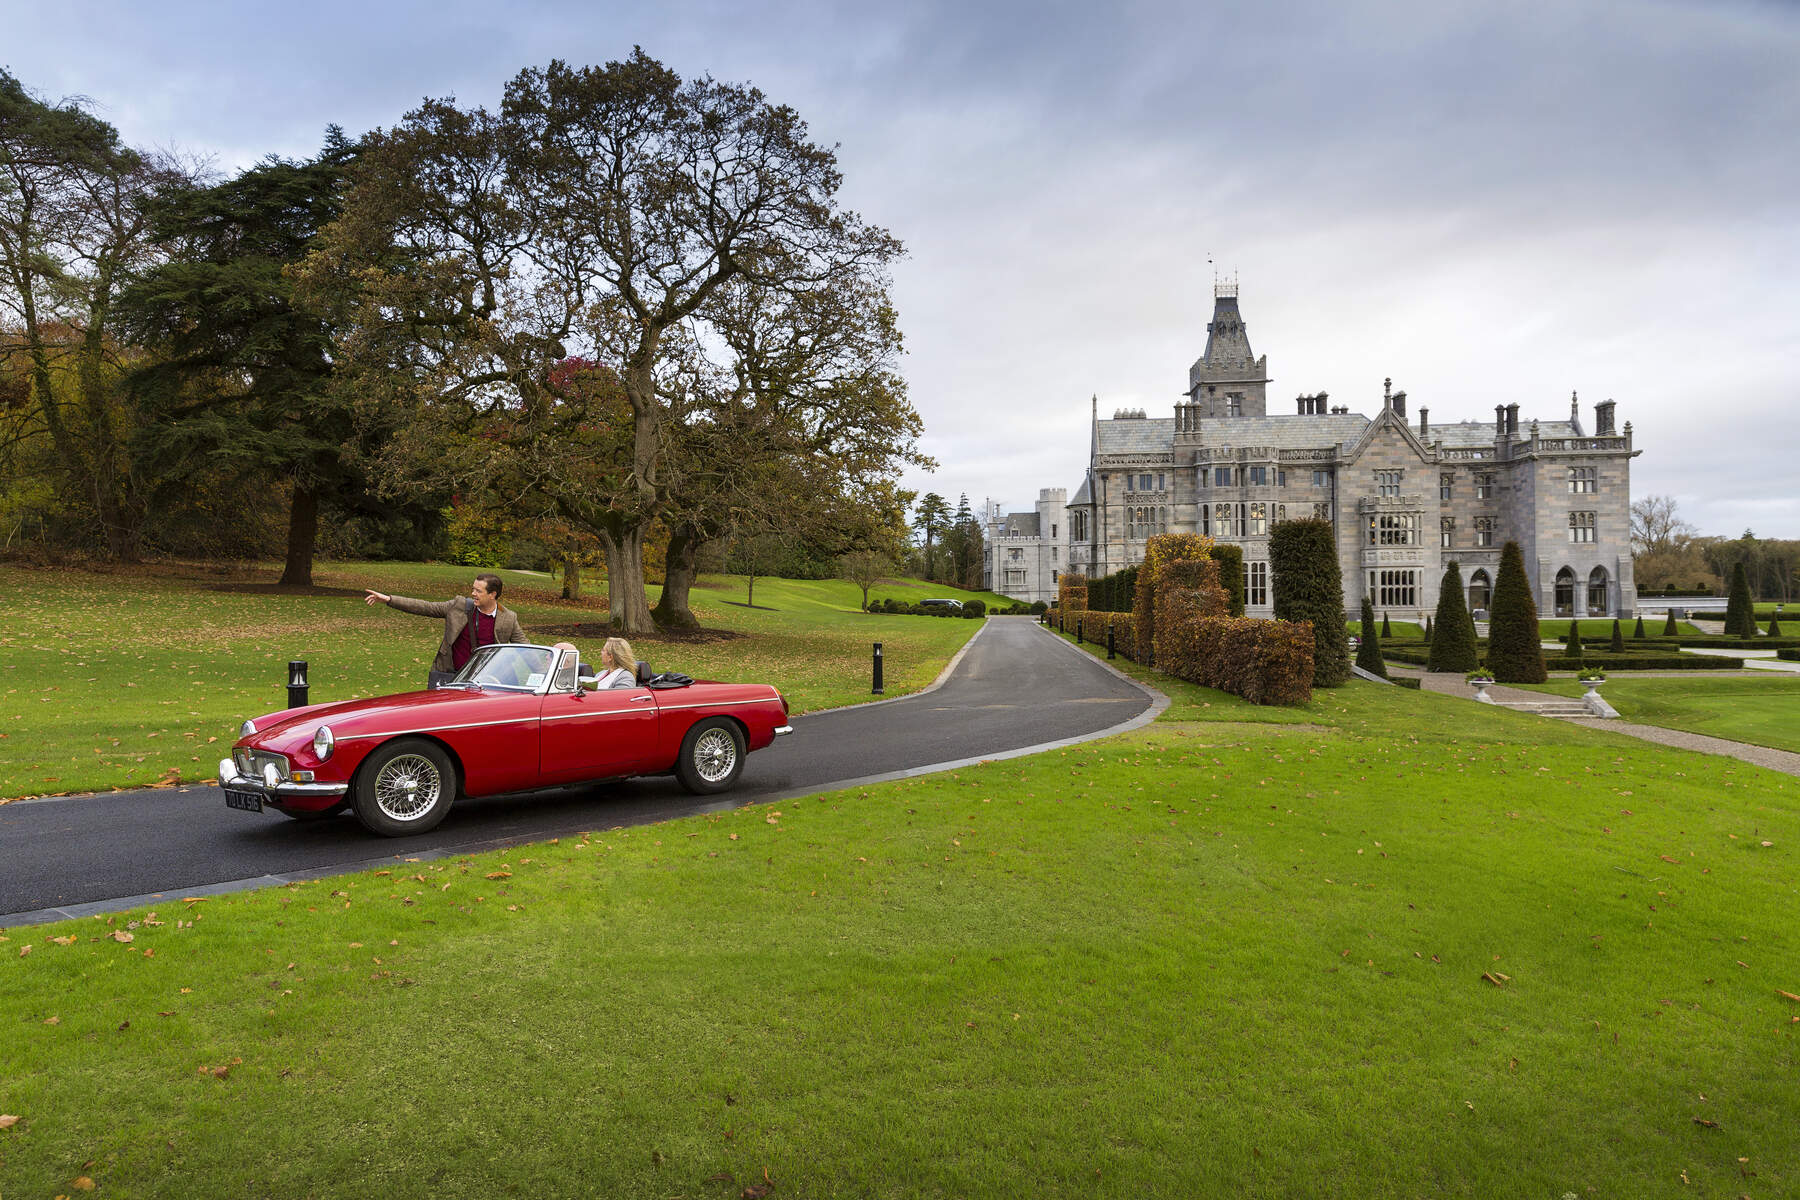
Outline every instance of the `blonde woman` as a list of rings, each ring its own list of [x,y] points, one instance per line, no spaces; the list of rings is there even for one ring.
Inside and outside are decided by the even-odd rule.
[[[603,672],[596,681],[596,688],[635,687],[637,661],[629,643],[624,638],[612,637],[604,643],[600,656]]]

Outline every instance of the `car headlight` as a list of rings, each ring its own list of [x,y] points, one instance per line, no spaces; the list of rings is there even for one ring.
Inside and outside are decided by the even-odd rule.
[[[246,719],[240,727],[239,734],[240,738],[248,737],[257,731],[252,720]]]
[[[312,745],[316,756],[322,762],[329,759],[333,751],[335,740],[332,732],[329,726],[322,725],[315,732],[312,739]]]

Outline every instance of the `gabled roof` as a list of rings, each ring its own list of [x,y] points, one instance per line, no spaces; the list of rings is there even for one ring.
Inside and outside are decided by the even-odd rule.
[[[1096,421],[1097,453],[1119,455],[1166,453],[1172,450],[1175,426],[1174,418],[1130,418]]]
[[[1041,526],[1039,514],[1034,512],[1017,512],[1007,514],[1002,524],[1001,537],[1036,537],[1041,535]]]
[[[1093,499],[1090,483],[1085,474],[1083,480],[1074,497],[1066,507],[1072,507],[1091,504]]]

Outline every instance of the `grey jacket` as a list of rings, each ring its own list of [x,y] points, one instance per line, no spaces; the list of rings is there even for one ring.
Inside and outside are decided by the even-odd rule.
[[[452,646],[458,637],[465,637],[474,608],[472,600],[465,596],[442,602],[425,601],[393,595],[388,599],[388,606],[417,615],[444,618],[445,628],[441,644],[430,669],[436,671],[450,671],[454,669]],[[495,639],[501,643],[525,641],[516,613],[502,605],[495,612]]]

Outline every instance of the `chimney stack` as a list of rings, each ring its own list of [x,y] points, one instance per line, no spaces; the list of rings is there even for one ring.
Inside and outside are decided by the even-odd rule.
[[[1496,421],[1496,440],[1503,440],[1507,432],[1506,421],[1506,410],[1504,405],[1496,405],[1495,409]]]
[[[1404,423],[1406,416],[1406,392],[1404,390],[1393,393],[1391,400],[1392,407],[1396,414]]]
[[[1506,417],[1507,431],[1510,436],[1516,437],[1518,432],[1519,404],[1514,403],[1506,406]]]
[[[1616,403],[1610,399],[1595,405],[1596,421],[1596,436],[1615,434],[1615,415]]]
[[[1429,434],[1428,414],[1429,410],[1427,406],[1422,406],[1419,415],[1419,436],[1421,441],[1425,440]]]

